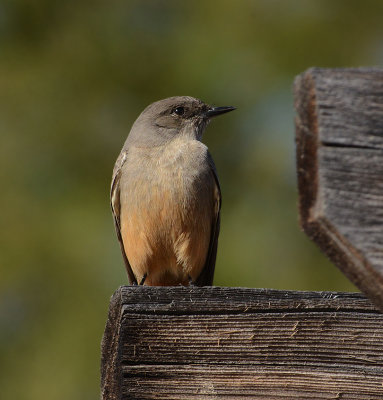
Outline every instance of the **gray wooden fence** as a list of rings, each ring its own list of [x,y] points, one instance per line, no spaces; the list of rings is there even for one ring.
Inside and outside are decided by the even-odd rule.
[[[103,400],[138,399],[249,399],[257,398],[286,399],[383,399],[383,316],[378,309],[383,310],[383,72],[378,69],[310,69],[295,80],[297,162],[300,218],[302,227],[327,255],[366,295],[353,293],[284,291],[257,289],[210,287],[120,287],[112,297],[102,345],[101,390]]]

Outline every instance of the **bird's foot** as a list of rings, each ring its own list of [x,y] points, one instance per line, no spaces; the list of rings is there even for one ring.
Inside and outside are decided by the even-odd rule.
[[[192,277],[189,275],[188,278],[189,282],[189,286],[196,286],[196,285]]]
[[[147,277],[147,273],[145,273],[139,284],[140,285],[144,285],[144,283]]]

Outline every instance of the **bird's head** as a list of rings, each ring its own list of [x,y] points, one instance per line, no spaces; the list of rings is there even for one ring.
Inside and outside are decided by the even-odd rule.
[[[142,112],[135,122],[129,135],[127,143],[140,147],[151,147],[163,145],[177,137],[183,137],[191,139],[200,140],[207,125],[212,118],[235,109],[236,108],[231,106],[217,107],[210,106],[198,99],[186,96],[177,96],[161,100],[151,104]]]

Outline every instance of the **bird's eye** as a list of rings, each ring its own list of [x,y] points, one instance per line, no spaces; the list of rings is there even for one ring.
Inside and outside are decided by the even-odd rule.
[[[176,107],[174,110],[174,112],[175,114],[181,116],[179,115],[183,115],[185,110],[184,107],[178,106],[180,107]]]

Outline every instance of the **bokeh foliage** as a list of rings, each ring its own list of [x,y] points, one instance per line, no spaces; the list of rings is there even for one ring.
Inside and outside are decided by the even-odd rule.
[[[111,1],[3,0],[0,4],[0,173],[2,186],[0,246],[0,383],[2,399],[93,399],[98,397],[100,345],[110,295],[118,286],[127,282],[109,208],[109,185],[113,164],[134,119],[147,104],[164,97],[185,93],[218,105],[236,105],[238,110],[213,122],[204,136],[218,167],[223,195],[222,225],[215,283],[220,285],[312,290],[356,290],[299,230],[297,221],[292,84],[294,76],[311,66],[325,67],[379,65],[383,60],[383,2],[344,0],[300,1],[296,0],[212,1]]]

